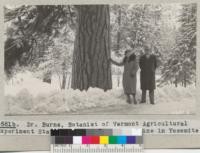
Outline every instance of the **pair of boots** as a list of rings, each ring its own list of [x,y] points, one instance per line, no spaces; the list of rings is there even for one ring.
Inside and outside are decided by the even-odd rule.
[[[131,96],[129,95],[132,95],[133,99],[133,103],[136,104],[137,104],[136,98],[135,95],[136,94],[126,94],[127,99],[127,103],[131,104],[132,103]]]
[[[154,99],[154,90],[149,90],[149,96],[150,102],[151,104],[155,104]],[[142,90],[142,96],[141,100],[142,98],[141,103],[146,103],[146,90]]]

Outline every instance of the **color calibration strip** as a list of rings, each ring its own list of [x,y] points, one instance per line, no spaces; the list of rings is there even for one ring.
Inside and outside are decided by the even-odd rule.
[[[76,130],[68,129],[61,129],[57,130],[51,130],[51,144],[143,144],[142,130],[140,129],[125,129],[121,130],[117,129],[74,129]]]
[[[76,130],[68,129],[60,129],[58,130],[51,130],[51,153],[117,153],[143,153],[143,144],[142,129],[122,129],[124,130],[118,129],[74,129]]]
[[[52,144],[141,144],[143,143],[142,136],[55,136],[57,137],[52,137]]]
[[[77,129],[73,130],[69,129],[61,129],[57,130],[51,130],[51,153],[143,153],[143,144],[142,129],[88,129]]]

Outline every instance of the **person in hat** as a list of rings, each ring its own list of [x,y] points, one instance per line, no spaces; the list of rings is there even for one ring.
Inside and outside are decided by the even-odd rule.
[[[141,70],[140,75],[140,83],[142,92],[141,103],[146,103],[146,95],[147,89],[149,92],[149,96],[150,102],[151,104],[155,104],[154,99],[154,91],[156,87],[155,82],[155,73],[157,66],[157,60],[155,55],[153,55],[149,46],[145,46],[144,49],[144,55],[141,56],[139,60],[139,66]]]
[[[130,104],[132,103],[131,96],[132,94],[133,99],[133,103],[136,104],[137,104],[136,97],[136,91],[137,77],[138,63],[137,65],[136,55],[130,50],[126,50],[125,53],[123,60],[121,62],[117,62],[112,59],[110,59],[112,63],[118,66],[124,66],[123,79],[123,89],[125,94],[127,98],[127,102]]]

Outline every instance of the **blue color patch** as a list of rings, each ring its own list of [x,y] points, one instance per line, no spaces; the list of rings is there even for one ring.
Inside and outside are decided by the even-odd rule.
[[[126,144],[126,136],[117,136],[117,144]]]
[[[136,144],[136,136],[127,136],[127,144]]]

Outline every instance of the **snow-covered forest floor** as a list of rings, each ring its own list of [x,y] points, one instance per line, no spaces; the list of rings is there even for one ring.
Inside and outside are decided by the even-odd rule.
[[[6,103],[8,107],[7,115],[37,114],[191,114],[195,113],[195,86],[193,85],[189,86],[186,88],[179,86],[175,89],[174,85],[170,85],[162,87],[158,87],[155,91],[155,98],[156,104],[154,105],[149,104],[148,95],[147,96],[147,103],[143,104],[131,105],[126,103],[126,98],[124,95],[121,85],[118,88],[116,83],[117,81],[116,77],[113,78],[113,89],[109,91],[105,92],[103,90],[96,88],[91,88],[87,91],[71,90],[73,89],[60,90],[58,84],[54,78],[52,84],[45,83],[41,80],[33,77],[30,72],[25,72],[27,73],[19,74],[14,78],[5,84],[5,97]],[[138,104],[141,96],[141,92],[139,88],[139,77],[138,75],[137,96]]]

